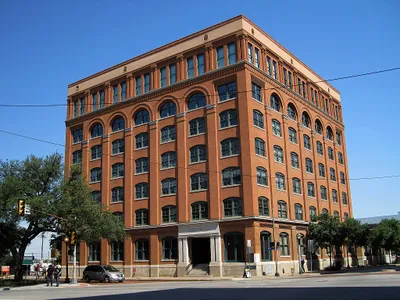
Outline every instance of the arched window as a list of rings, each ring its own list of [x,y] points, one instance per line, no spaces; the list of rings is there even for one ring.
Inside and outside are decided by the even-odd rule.
[[[295,129],[291,127],[290,126],[288,130],[289,136],[290,143],[291,142],[297,144],[297,133]]]
[[[124,200],[124,192],[123,187],[116,187],[111,190],[112,194],[111,201],[112,203],[117,202],[125,201]]]
[[[124,140],[122,139],[118,139],[112,142],[112,154],[116,154],[123,153],[124,151]]]
[[[309,116],[307,112],[303,112],[302,117],[302,125],[303,125],[308,128],[310,128],[311,124],[311,121]]]
[[[177,218],[176,206],[166,206],[162,208],[162,223],[167,223],[176,222]]]
[[[315,122],[315,130],[317,133],[322,135],[323,131],[323,128],[321,123],[320,120],[317,119]]]
[[[112,178],[119,178],[124,176],[124,164],[122,163],[117,163],[113,165],[112,166]]]
[[[305,162],[306,164],[306,172],[311,173],[313,173],[313,164],[311,159],[310,158],[306,158]]]
[[[319,141],[317,141],[316,144],[317,148],[317,152],[319,155],[323,155],[323,146],[321,142]]]
[[[280,163],[284,163],[284,159],[283,150],[282,148],[276,145],[274,147],[274,159],[275,161]]]
[[[195,163],[202,162],[206,161],[206,157],[207,155],[206,150],[206,146],[204,145],[197,145],[190,148],[190,163]]]
[[[196,202],[191,205],[192,211],[192,220],[199,220],[208,219],[208,203],[206,202]]]
[[[328,126],[326,132],[326,138],[331,141],[333,141],[333,132],[330,126]]]
[[[323,178],[325,178],[325,168],[323,164],[321,163],[318,164],[319,172],[319,176]]]
[[[101,182],[101,176],[102,172],[101,168],[93,168],[92,170],[91,168],[90,175],[90,183]]]
[[[339,212],[335,210],[333,215],[335,216],[333,217],[339,217]]]
[[[347,194],[344,192],[342,192],[342,203],[345,205],[347,205],[348,201],[347,203]]]
[[[97,191],[92,191],[91,196],[92,196],[92,200],[100,204],[101,204],[101,191],[95,190]]]
[[[240,153],[240,148],[239,139],[237,138],[230,138],[223,140],[221,143],[221,156],[224,157],[228,156],[237,155]]]
[[[287,205],[285,201],[279,200],[278,203],[278,218],[286,218],[288,217],[287,210]]]
[[[253,120],[254,126],[258,127],[263,129],[264,127],[264,118],[262,113],[258,110],[253,110]]]
[[[325,186],[322,185],[320,186],[321,200],[327,200],[327,190]]]
[[[328,214],[329,213],[327,209],[325,208],[322,209],[322,214]]]
[[[78,164],[82,163],[82,152],[81,150],[77,150],[72,153],[72,164]]]
[[[315,188],[313,183],[312,182],[308,182],[307,187],[308,185],[308,196],[311,197],[315,197]]]
[[[224,217],[229,217],[242,216],[242,202],[240,198],[239,198],[231,197],[233,198],[228,198],[223,201],[224,205]]]
[[[149,142],[148,133],[146,132],[142,133],[141,133],[137,135],[136,135],[135,139],[136,149],[140,149],[145,148],[149,146]]]
[[[224,186],[228,186],[237,185],[241,183],[241,175],[240,168],[238,167],[231,167],[224,169],[222,172],[222,185]]]
[[[295,178],[292,179],[293,187],[293,192],[296,194],[301,194],[301,183],[300,179],[295,177]]]
[[[135,173],[138,174],[145,173],[149,172],[149,162],[147,157],[144,157],[140,158],[135,161],[136,167]]]
[[[257,155],[266,156],[265,143],[262,139],[258,138],[255,138],[255,152]]]
[[[224,243],[225,249],[224,253],[225,261],[228,262],[242,262],[244,259],[244,236],[242,233],[236,232],[232,232],[224,235]]]
[[[204,94],[200,93],[196,93],[189,97],[188,104],[187,102],[188,110],[191,110],[206,106],[206,98]]]
[[[256,171],[257,173],[257,184],[263,185],[266,186],[268,185],[268,181],[267,170],[265,168],[261,167],[257,167]]]
[[[196,173],[190,176],[191,182],[191,191],[206,190],[208,187],[208,177],[206,173]]]
[[[301,204],[295,204],[295,219],[298,220],[303,220],[303,209]]]
[[[147,239],[139,239],[141,240],[136,240],[135,245],[135,260],[138,261],[149,260],[149,243]]]
[[[192,119],[194,120],[189,121],[189,136],[197,135],[205,133],[205,127],[206,129],[205,122],[205,118],[199,117],[201,118]]]
[[[282,137],[281,123],[278,120],[274,119],[272,121],[272,130],[273,134],[277,136]]]
[[[135,185],[135,199],[147,199],[149,196],[149,184],[145,182],[143,182]]]
[[[258,198],[259,211],[259,215],[262,216],[269,216],[269,200],[265,197],[262,196]]]
[[[272,94],[270,98],[270,104],[271,108],[275,110],[276,111],[281,112],[282,106],[280,98],[275,94]]]
[[[167,101],[163,103],[160,108],[160,118],[164,118],[170,116],[172,116],[176,114],[176,106],[174,102],[171,101]]]
[[[176,152],[174,151],[168,151],[170,152],[163,153],[161,156],[161,169],[172,168],[176,167]]]
[[[220,128],[224,128],[234,126],[238,124],[237,117],[237,111],[234,109],[230,109],[224,111],[219,114],[220,118]]]
[[[100,138],[103,134],[103,128],[101,124],[99,123],[97,123],[93,125],[91,129],[91,138],[99,137],[100,135]]]
[[[91,148],[91,160],[101,159],[102,155],[102,146],[100,145],[96,145]]]
[[[289,241],[289,237],[287,233],[281,233],[280,236],[280,251],[281,256],[289,256],[290,254]]]
[[[176,194],[176,179],[174,178],[167,178],[161,181],[161,183],[162,189],[161,194],[164,195]]]
[[[311,221],[315,221],[316,217],[317,217],[317,212],[315,207],[314,206],[310,206],[309,210],[310,218]]]
[[[347,220],[349,217],[348,213],[344,213],[344,220]]]
[[[165,142],[175,141],[176,139],[176,127],[173,125],[169,126],[166,126],[161,129],[161,143],[167,143]]]
[[[112,132],[113,132],[125,129],[125,121],[123,117],[119,116],[120,117],[116,117],[112,122]]]
[[[286,190],[285,181],[285,176],[281,173],[276,173],[276,189],[281,190]]]
[[[296,109],[292,103],[289,103],[288,106],[287,110],[287,114],[290,119],[297,120],[297,113]]]
[[[178,250],[177,243],[177,239],[174,237],[167,237],[162,240],[162,259],[177,259],[178,257],[177,248]]]
[[[261,255],[261,259],[264,261],[271,261],[272,259],[271,239],[271,235],[269,232],[265,231],[264,231],[260,233]]]
[[[297,153],[293,152],[291,152],[291,165],[293,168],[297,168],[298,170],[299,166],[299,157]]]
[[[333,189],[332,190],[332,200],[334,203],[338,203],[338,201],[337,190]]]
[[[141,109],[135,114],[134,119],[134,121],[136,126],[147,123],[150,121],[149,112],[145,109]]]
[[[334,158],[333,149],[330,147],[328,147],[328,156],[330,160],[334,160]]]
[[[304,148],[310,150],[311,150],[311,141],[310,137],[306,134],[303,135],[304,143]]]
[[[135,212],[135,221],[136,226],[139,226],[148,225],[148,210],[146,209],[140,209]]]

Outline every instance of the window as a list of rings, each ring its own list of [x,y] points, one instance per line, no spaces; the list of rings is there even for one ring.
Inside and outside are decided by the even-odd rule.
[[[289,70],[288,72],[289,84],[289,88],[292,89],[293,89],[293,79],[292,74]]]
[[[170,84],[172,84],[176,83],[176,66],[175,64],[171,64],[170,66],[169,64],[170,74],[169,78]]]
[[[331,141],[333,141],[333,132],[332,130],[328,125],[326,133],[326,138]]]
[[[330,178],[332,181],[336,181],[336,177],[335,170],[332,168],[330,168]]]
[[[116,187],[112,189],[111,192],[112,195],[111,200],[112,203],[124,201],[124,191],[122,187]]]
[[[311,197],[315,197],[315,188],[313,183],[312,182],[308,182],[307,186],[308,188],[308,196]]]
[[[176,129],[174,125],[170,125],[172,126],[167,126],[161,129],[161,142],[164,143],[171,141],[175,141],[176,139]]]
[[[287,86],[288,86],[288,83],[287,72],[286,68],[283,68],[284,85]]]
[[[196,202],[191,205],[192,211],[192,220],[201,220],[208,219],[208,203],[206,202]]]
[[[103,134],[103,128],[101,124],[97,123],[93,125],[91,129],[91,138],[95,138],[100,136],[100,138]]]
[[[160,109],[160,118],[164,118],[170,116],[172,116],[176,114],[176,107],[175,103],[171,101],[168,101],[163,104],[162,105]]]
[[[321,122],[318,120],[316,120],[315,123],[315,130],[317,133],[322,135],[322,131],[323,131]]]
[[[268,181],[267,172],[265,168],[261,167],[257,167],[256,171],[257,175],[257,184],[263,185],[266,186],[268,185]]]
[[[204,72],[204,54],[198,54],[197,57],[197,75],[202,75]]]
[[[334,217],[337,217],[338,219],[339,215],[339,212],[335,210],[334,213]]]
[[[271,66],[271,58],[267,56],[267,67],[268,75],[270,76],[272,75]]]
[[[112,242],[111,245],[111,261],[123,261],[124,257],[123,252],[124,246],[123,242]]]
[[[144,183],[139,183],[135,185],[135,199],[147,199],[149,196],[149,187],[148,183],[146,183],[142,182]]]
[[[289,134],[289,138],[290,142],[297,144],[297,133],[295,129],[291,127],[290,126],[288,130]]]
[[[293,120],[297,120],[297,113],[296,109],[292,103],[290,103],[288,104],[287,113],[288,117]]]
[[[224,128],[237,125],[238,124],[237,119],[237,111],[234,109],[229,109],[231,110],[226,110],[220,113],[220,128]]]
[[[236,45],[235,43],[231,43],[229,44],[228,45],[228,64],[232,64],[236,62]]]
[[[115,216],[116,216],[120,222],[124,223],[124,216],[123,212],[115,212],[111,214]]]
[[[310,220],[313,221],[315,220],[317,216],[317,212],[315,207],[314,206],[310,206],[309,211],[310,216]]]
[[[311,124],[311,121],[309,115],[305,112],[303,112],[302,117],[302,125],[303,125],[308,128],[310,128]]]
[[[172,168],[176,167],[176,152],[172,151],[164,153],[161,156],[161,169]]]
[[[221,156],[224,157],[228,156],[237,155],[240,153],[240,149],[239,140],[238,138],[228,138],[230,139],[226,139],[221,142]]]
[[[190,180],[191,178],[191,191],[193,191],[206,190],[208,187],[208,177],[206,173],[198,173],[191,175]]]
[[[147,173],[149,170],[149,161],[147,157],[143,157],[136,160],[136,168],[135,172],[136,174]]]
[[[236,82],[232,82],[225,84],[218,87],[219,102],[221,102],[235,98],[236,98],[237,94],[236,87]]]
[[[285,202],[281,200],[279,201],[278,202],[278,218],[287,218],[287,206],[286,202]]]
[[[137,77],[136,78],[136,96],[140,95],[142,90],[141,85],[141,77],[139,76]]]
[[[285,176],[281,173],[276,173],[276,189],[281,190],[286,190],[285,181]]]
[[[103,108],[105,104],[105,95],[104,90],[103,90],[99,92],[100,98],[100,108]]]
[[[162,189],[161,194],[164,195],[176,194],[176,179],[174,178],[167,178],[161,181],[161,183]]]
[[[226,262],[240,262],[244,261],[244,237],[242,233],[236,232],[231,232],[233,233],[228,233],[224,235],[224,247],[225,245],[224,253],[224,257]]]
[[[310,137],[308,135],[304,134],[303,136],[304,140],[304,148],[311,150],[311,144]]]
[[[88,250],[89,254],[88,257],[88,261],[100,261],[100,244],[99,242],[97,243],[90,243],[88,246]]]
[[[299,255],[301,256],[306,255],[306,251],[305,246],[306,248],[304,241],[304,235],[300,234],[296,236],[297,238],[297,244],[299,251]]]
[[[143,148],[148,147],[149,144],[148,133],[143,133],[136,135],[135,139],[136,141],[136,149],[140,149]]]
[[[284,163],[284,159],[283,150],[281,147],[275,145],[274,148],[274,158],[275,162]]]
[[[323,155],[323,146],[321,142],[317,141],[316,144],[317,148],[317,152],[319,155]]]
[[[162,67],[161,69],[160,67],[160,87],[165,87],[166,85],[167,74],[166,73],[166,67]]]
[[[307,89],[305,85],[305,84],[304,80],[302,83],[303,97],[306,98],[307,98]]]
[[[341,134],[337,132],[336,135],[336,141],[338,145],[341,145],[342,141]]]
[[[222,46],[218,47],[216,48],[217,68],[225,67],[224,66],[224,47]]]
[[[319,163],[318,166],[319,172],[319,176],[325,178],[325,168],[323,164],[321,163]]]
[[[334,203],[338,203],[337,191],[334,189],[332,189],[332,200]]]
[[[83,131],[81,127],[80,129],[74,130],[72,134],[73,134],[73,143],[77,143],[82,142],[83,138]]]
[[[189,135],[191,136],[205,133],[205,119],[203,118],[197,118],[190,121],[189,122]]]
[[[298,204],[295,204],[295,219],[298,220],[303,220],[303,210],[302,205]]]
[[[255,126],[260,128],[264,128],[264,119],[263,115],[260,111],[256,110],[253,110],[253,122]]]
[[[77,150],[72,153],[72,164],[78,164],[82,163],[82,152],[81,150]]]
[[[114,119],[112,123],[112,132],[119,131],[119,130],[123,130],[125,127],[125,122],[124,118],[120,117],[118,117]]]
[[[176,206],[166,206],[162,208],[162,223],[167,223],[176,222],[177,219]]]
[[[188,58],[187,59],[187,78],[192,78],[194,75],[194,61],[192,57]]]
[[[90,183],[100,182],[101,180],[101,168],[93,168],[95,169],[91,169],[90,174],[91,174],[90,179]]]
[[[340,172],[340,180],[341,184],[346,184],[345,179],[345,174],[342,172]]]
[[[139,261],[142,260],[148,260],[149,258],[149,244],[148,240],[144,239],[140,239],[135,242],[135,260]]]
[[[252,98],[256,100],[257,101],[262,102],[262,94],[261,89],[262,91],[261,87],[254,83],[252,83]]]
[[[123,177],[124,175],[124,164],[122,163],[117,163],[113,165],[112,166],[112,178],[116,178]]]
[[[346,205],[348,204],[347,199],[347,194],[344,192],[342,192],[342,202],[345,206]]]
[[[191,149],[190,147],[190,163],[195,163],[202,162],[206,161],[206,146],[204,145],[199,145],[195,146],[194,145]]]
[[[348,213],[344,213],[344,220],[347,220],[349,217]]]
[[[305,163],[306,161],[306,171],[310,173],[313,173],[313,167],[312,160],[310,158],[306,158]]]
[[[102,146],[100,145],[96,145],[91,148],[91,160],[101,159],[102,155]]]
[[[144,76],[144,92],[146,93],[150,91],[150,74],[148,73],[147,72]]]
[[[169,238],[164,238],[162,241],[162,259],[176,259],[178,258],[177,249],[177,239],[173,237],[167,237]]]
[[[321,200],[327,200],[327,190],[325,186],[322,185],[320,186]]]
[[[94,111],[98,109],[97,104],[97,93],[93,93],[92,96],[92,110]]]
[[[293,187],[293,192],[296,194],[301,194],[301,182],[299,178],[294,178],[292,179]]]
[[[329,213],[327,209],[323,208],[325,209],[322,209],[322,214],[328,214]]]
[[[253,53],[253,47],[249,42],[248,44],[248,59],[251,64],[255,63],[254,62]]]
[[[80,99],[80,113],[82,116],[85,112],[85,99],[84,97]]]
[[[223,203],[224,203],[224,217],[231,217],[238,216],[242,216],[242,202],[240,198],[236,198],[232,197],[232,198],[225,199]]]
[[[260,155],[265,157],[266,156],[265,147],[265,142],[261,139],[260,138],[256,138],[255,141],[255,151],[257,155]]]
[[[75,100],[74,103],[73,116],[76,117],[78,116],[78,107],[79,103],[78,100]]]
[[[299,168],[299,157],[297,153],[293,152],[291,152],[291,166],[295,168]]]
[[[121,85],[121,101],[125,101],[126,99],[126,82],[122,82]]]
[[[113,103],[117,103],[118,101],[119,94],[118,91],[118,85],[114,85],[116,86],[113,86]]]
[[[277,68],[277,64],[275,60],[273,62],[273,75],[274,79],[278,80],[276,79],[278,79]]]
[[[139,125],[147,123],[150,121],[149,112],[143,108],[136,113],[134,119],[136,127],[138,125]]]
[[[135,214],[136,224],[136,226],[139,226],[148,225],[148,210],[146,209],[139,209],[141,210],[137,210]]]
[[[123,153],[124,151],[124,141],[123,139],[119,139],[112,142],[112,154],[116,154]]]
[[[289,256],[290,254],[289,242],[289,238],[288,234],[284,233],[281,233],[280,236],[280,248],[281,256]]]
[[[188,101],[188,110],[191,110],[203,107],[206,105],[206,97],[201,93],[197,93],[190,96],[190,97]]]
[[[343,155],[341,152],[338,152],[338,159],[339,163],[343,165],[344,164]]]
[[[99,191],[94,191],[91,193],[92,199],[92,200],[99,204],[101,204],[101,192]]]
[[[281,126],[280,122],[275,119],[273,119],[272,122],[272,130],[273,134],[277,136],[282,137],[282,133]]]
[[[262,196],[258,198],[259,210],[259,215],[262,216],[269,216],[269,200],[265,197]]]
[[[270,104],[271,108],[275,110],[276,111],[280,112],[281,111],[281,107],[282,107],[280,99],[276,94],[272,94],[270,98]]]
[[[228,186],[237,185],[241,183],[241,175],[240,168],[238,167],[231,167],[224,169],[222,172],[222,185],[224,186]]]
[[[328,147],[328,156],[330,160],[334,160],[334,158],[333,149],[330,147]]]
[[[271,261],[272,259],[271,239],[271,235],[269,232],[265,232],[265,231],[260,233],[261,254],[261,259],[264,261]]]

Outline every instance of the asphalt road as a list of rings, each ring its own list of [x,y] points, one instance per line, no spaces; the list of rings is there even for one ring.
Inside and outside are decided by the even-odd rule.
[[[92,300],[115,299],[119,300],[130,299],[151,300],[155,299],[192,300],[218,300],[255,299],[280,299],[284,300],[303,299],[311,300],[352,299],[370,300],[375,299],[400,299],[400,274],[375,274],[363,275],[355,274],[343,276],[325,276],[298,278],[281,278],[226,281],[194,282],[159,282],[128,284],[97,285],[88,287],[65,287],[61,288],[40,286],[33,288],[21,288],[8,291],[0,291],[0,299],[83,299]]]

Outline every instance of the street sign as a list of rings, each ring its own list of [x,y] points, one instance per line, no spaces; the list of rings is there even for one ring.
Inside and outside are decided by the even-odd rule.
[[[251,247],[251,240],[247,240],[247,247]]]
[[[34,258],[35,260],[34,256],[24,256],[23,260],[22,265],[32,265],[33,263]]]

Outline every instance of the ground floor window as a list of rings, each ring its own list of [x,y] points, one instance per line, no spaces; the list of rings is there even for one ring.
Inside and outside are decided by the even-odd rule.
[[[271,241],[271,234],[268,232],[261,232],[260,236],[261,250],[261,259],[264,261],[271,261],[272,259],[272,255],[270,247]]]
[[[77,244],[76,245],[76,261],[79,262],[80,260],[80,247],[79,243]],[[73,262],[73,255],[69,255],[69,261],[72,262]],[[71,247],[68,249],[73,250],[74,248],[74,246],[72,245],[68,246]]]
[[[162,259],[177,259],[177,239],[172,237],[167,237],[169,238],[164,238],[162,241]]]
[[[88,245],[89,254],[88,259],[88,261],[100,261],[100,243],[98,242],[96,243],[92,243]]]
[[[232,232],[234,233],[229,233],[225,234],[224,238],[225,248],[225,261],[230,262],[240,262],[244,260],[244,238],[242,233],[236,232]]]
[[[280,244],[281,256],[289,256],[290,254],[289,242],[289,238],[288,234],[284,233],[281,233],[280,236]]]
[[[124,246],[123,242],[112,242],[111,245],[111,261],[121,261],[124,259],[123,256],[123,250]]]
[[[306,251],[305,244],[304,235],[300,234],[297,237],[298,247],[299,251],[299,255],[306,255]]]
[[[140,239],[142,240],[137,240],[135,243],[135,260],[148,260],[149,258],[149,245],[148,240],[144,239]]]

